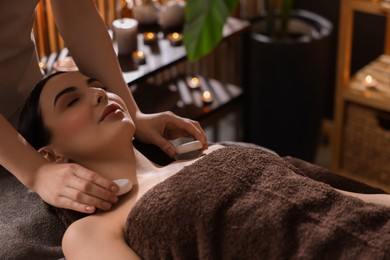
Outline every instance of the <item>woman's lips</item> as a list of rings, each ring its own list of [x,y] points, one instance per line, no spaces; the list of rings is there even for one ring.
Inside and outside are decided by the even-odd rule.
[[[106,117],[113,113],[115,113],[115,111],[119,109],[120,110],[121,110],[120,106],[114,103],[107,105],[103,111],[101,115],[100,120],[99,122],[103,121]]]

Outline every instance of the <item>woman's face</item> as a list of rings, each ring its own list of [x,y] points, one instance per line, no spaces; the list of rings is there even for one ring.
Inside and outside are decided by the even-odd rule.
[[[96,80],[87,77],[78,72],[71,72],[57,75],[48,81],[42,91],[40,98],[40,105],[43,121],[46,127],[51,131],[52,137],[50,144],[58,153],[66,157],[75,161],[88,158],[97,154],[106,152],[116,145],[131,142],[133,136],[135,131],[135,127],[133,122],[122,99],[118,96],[112,93],[106,92],[103,85]]]

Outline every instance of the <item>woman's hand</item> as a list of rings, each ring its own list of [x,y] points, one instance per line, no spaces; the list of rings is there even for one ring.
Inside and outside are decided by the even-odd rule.
[[[207,139],[202,128],[198,122],[185,118],[180,117],[170,112],[165,112],[153,114],[144,114],[139,112],[134,120],[136,127],[136,131],[135,135],[136,139],[142,142],[156,145],[171,157],[175,157],[175,150],[173,144],[168,141],[181,137],[189,137],[191,136],[195,139],[201,141],[204,150],[207,148]]]
[[[69,164],[57,164],[47,163],[40,167],[36,173],[32,189],[47,203],[60,208],[64,208],[86,213],[93,213],[98,208],[104,210],[109,210],[112,204],[118,201],[116,194],[119,190],[118,186],[110,180],[102,177],[96,173],[89,170],[77,164],[67,163]]]

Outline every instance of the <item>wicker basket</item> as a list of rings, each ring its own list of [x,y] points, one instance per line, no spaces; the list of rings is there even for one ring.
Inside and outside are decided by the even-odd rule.
[[[344,132],[342,158],[342,168],[351,174],[386,185],[390,185],[390,114],[367,107],[352,103],[348,103],[346,110],[346,122]]]

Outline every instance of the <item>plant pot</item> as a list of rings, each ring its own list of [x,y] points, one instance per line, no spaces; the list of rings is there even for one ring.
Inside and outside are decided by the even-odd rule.
[[[294,10],[289,28],[296,37],[286,40],[273,39],[261,33],[262,24],[264,19],[260,18],[253,22],[251,35],[249,41],[247,77],[245,112],[245,137],[246,141],[258,144],[271,149],[282,155],[294,156],[311,162],[314,160],[320,135],[321,120],[323,115],[324,99],[328,82],[331,57],[329,36],[332,30],[332,24],[323,17],[304,10]],[[304,33],[300,36],[296,36],[300,33]]]

